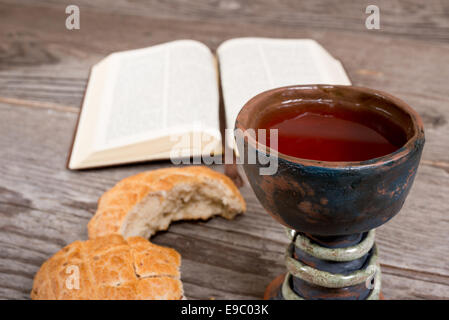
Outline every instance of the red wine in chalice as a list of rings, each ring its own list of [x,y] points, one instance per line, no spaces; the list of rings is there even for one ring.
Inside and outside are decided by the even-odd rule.
[[[406,142],[406,136],[402,129],[385,117],[379,114],[365,110],[357,110],[357,108],[349,108],[341,106],[316,103],[304,103],[294,106],[281,107],[262,116],[259,122],[258,128],[265,129],[278,129],[278,145],[276,149],[283,154],[299,158],[323,161],[362,161],[380,157],[396,151]],[[267,145],[272,147],[269,139],[271,135],[267,134]]]

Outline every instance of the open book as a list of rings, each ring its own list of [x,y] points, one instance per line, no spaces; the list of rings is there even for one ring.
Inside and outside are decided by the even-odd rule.
[[[272,88],[297,84],[351,84],[340,62],[334,58],[314,40],[299,39],[237,38],[223,42],[218,48],[216,56],[201,42],[190,40],[179,40],[142,49],[113,53],[102,60],[92,68],[68,165],[69,169],[79,169],[142,161],[191,157],[206,155],[219,155],[223,150],[219,119],[220,79],[224,104],[226,127],[232,129],[239,110],[254,95]],[[232,148],[233,141],[232,133],[225,139]]]

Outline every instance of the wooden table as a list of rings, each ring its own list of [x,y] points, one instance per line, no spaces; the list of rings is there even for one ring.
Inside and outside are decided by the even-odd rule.
[[[120,179],[144,170],[170,166],[169,161],[78,172],[66,171],[65,165],[90,67],[110,52],[143,47],[175,39],[190,38],[202,41],[214,49],[225,39],[242,36],[314,38],[341,60],[354,84],[385,90],[405,100],[418,111],[424,120],[427,140],[419,172],[412,190],[401,213],[377,232],[383,271],[383,292],[387,299],[449,299],[449,7],[449,1],[376,1],[381,11],[381,30],[365,29],[365,6],[352,1],[275,1],[213,0],[193,1],[187,6],[184,1],[105,0],[35,1],[0,1],[0,298],[28,299],[34,275],[43,262],[62,247],[78,239],[86,239],[86,224],[95,211],[98,197]],[[230,222],[217,217],[207,222],[183,222],[172,225],[168,232],[158,234],[152,240],[156,243],[176,248],[182,255],[182,277],[188,299],[253,299],[262,297],[265,287],[273,277],[284,271],[283,253],[287,240],[280,225],[266,214],[247,184],[241,190],[248,204],[248,213]],[[81,29],[70,31],[65,28],[65,6],[76,3],[81,9]]]

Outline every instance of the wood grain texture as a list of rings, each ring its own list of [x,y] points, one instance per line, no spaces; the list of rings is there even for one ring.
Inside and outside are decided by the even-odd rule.
[[[174,19],[178,21],[200,21],[204,23],[224,22],[228,25],[244,21],[250,24],[261,25],[265,27],[273,25],[285,27],[342,30],[347,30],[353,32],[365,32],[366,7],[373,2],[363,1],[341,0],[337,2],[331,0],[309,1],[285,0],[281,1],[263,0],[199,0],[188,2],[181,0],[132,0],[115,0],[112,6],[111,1],[105,0],[90,1],[86,0],[40,0],[39,5],[52,8],[56,7],[63,8],[70,4],[77,4],[81,9],[137,16],[148,18],[157,18]],[[416,0],[379,0],[374,3],[380,8],[382,33],[389,35],[449,42],[449,22],[447,18],[449,11],[449,3],[444,0],[429,0],[424,3]],[[29,0],[11,0],[3,2],[12,3],[17,3],[34,6],[34,2]]]
[[[120,179],[144,170],[170,166],[168,161],[78,172],[71,172],[64,168],[90,66],[110,52],[142,47],[175,39],[190,38],[202,41],[214,49],[225,39],[242,36],[307,37],[316,39],[343,63],[354,84],[385,90],[404,99],[423,116],[427,140],[422,163],[412,191],[401,213],[377,232],[383,269],[383,291],[387,299],[449,299],[449,222],[447,218],[449,186],[449,93],[447,82],[449,75],[448,10],[446,1],[402,1],[380,2],[381,11],[385,16],[383,29],[379,32],[364,30],[364,13],[345,0],[338,6],[326,1],[314,1],[299,4],[295,1],[197,1],[185,6],[183,1],[115,1],[113,5],[104,1],[69,1],[81,7],[81,31],[69,31],[64,28],[64,1],[0,1],[0,298],[29,298],[33,276],[43,262],[62,247],[78,239],[87,239],[86,224],[95,211],[98,197]],[[265,287],[273,277],[285,271],[282,257],[287,240],[280,225],[265,213],[247,184],[241,190],[248,204],[248,212],[234,221],[226,221],[220,218],[198,223],[187,222],[175,223],[169,231],[154,236],[153,242],[176,248],[183,256],[182,275],[188,297],[196,299],[261,298]]]

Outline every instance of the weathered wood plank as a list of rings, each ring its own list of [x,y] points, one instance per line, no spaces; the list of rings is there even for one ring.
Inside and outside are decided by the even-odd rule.
[[[98,197],[118,180],[128,175],[147,169],[170,165],[166,162],[79,172],[64,170],[65,160],[76,119],[75,113],[0,104],[0,176],[0,247],[0,296],[20,298],[27,297],[32,284],[32,277],[42,262],[63,246],[75,240],[87,238],[86,224],[95,210]],[[282,258],[287,241],[281,226],[265,213],[249,188],[245,186],[242,190],[248,204],[248,213],[230,222],[220,218],[204,222],[193,223],[187,222],[173,225],[169,232],[158,234],[152,241],[176,248],[183,256],[182,272],[187,294],[191,298],[254,298],[261,297],[263,290],[272,277],[286,270]],[[449,274],[447,251],[447,238],[448,222],[443,215],[448,211],[443,198],[449,190],[449,175],[440,169],[424,166],[420,170],[413,190],[402,213],[378,231],[378,236],[382,261],[384,265],[384,292],[390,298],[427,298],[448,296]],[[419,242],[419,247],[412,245]]]
[[[223,0],[219,1],[209,0],[196,1],[187,3],[182,0],[165,1],[161,0],[136,0],[132,1],[122,0],[115,1],[101,0],[94,1],[84,0],[45,0],[38,3],[48,8],[57,8],[62,12],[67,5],[75,4],[80,7],[82,13],[88,10],[104,13],[117,13],[152,18],[165,18],[181,21],[196,21],[200,20],[204,23],[214,22],[218,21],[230,25],[244,21],[248,23],[265,27],[273,25],[297,28],[313,28],[319,30],[340,30],[363,33],[367,31],[365,24],[366,15],[365,10],[369,3],[344,0],[336,2],[331,0],[311,1],[304,1],[286,0],[282,1],[262,0],[247,1],[243,0]],[[449,4],[443,0],[429,0],[424,3],[418,0],[378,0],[375,4],[380,8],[381,18],[381,28],[378,32],[395,36],[442,41],[449,41]],[[4,3],[19,3],[26,6],[35,6],[35,2],[31,0],[3,0]]]

